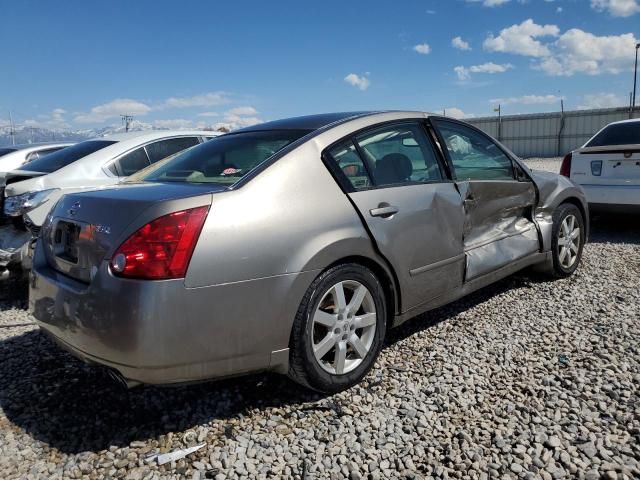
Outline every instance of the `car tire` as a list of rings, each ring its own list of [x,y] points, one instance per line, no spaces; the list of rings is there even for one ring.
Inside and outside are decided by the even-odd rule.
[[[554,212],[553,217],[552,240],[552,275],[557,278],[565,278],[571,276],[577,268],[581,260],[585,238],[586,238],[584,220],[582,213],[578,207],[572,204],[565,203],[560,205]]]
[[[304,297],[296,315],[291,336],[289,371],[290,378],[306,387],[324,393],[336,393],[359,383],[372,367],[382,347],[387,327],[387,315],[384,291],[378,279],[370,270],[358,264],[349,263],[333,267],[324,272],[311,284]]]

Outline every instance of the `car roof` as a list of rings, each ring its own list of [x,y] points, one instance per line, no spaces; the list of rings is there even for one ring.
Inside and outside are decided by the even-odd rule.
[[[630,119],[613,122],[607,125],[614,125],[632,123],[640,123],[640,118],[633,118],[635,119]]]
[[[317,130],[332,124],[338,122],[374,114],[380,112],[366,111],[361,112],[343,112],[327,113],[287,118],[271,121],[259,124],[233,131],[232,133],[271,130]]]
[[[222,134],[222,132],[195,130],[145,130],[141,131],[136,131],[110,134],[90,139],[91,140],[110,140],[120,142],[130,140],[134,140],[142,142],[168,137],[179,136],[214,136]]]
[[[72,145],[78,142],[70,141],[72,142],[47,142],[26,144],[8,145],[0,146],[2,149],[6,148],[11,149],[16,151],[23,150],[36,150],[57,147],[63,147]]]
[[[326,113],[313,115],[287,118],[258,124],[231,132],[232,134],[237,133],[256,131],[275,130],[306,130],[313,131],[369,116],[380,116],[383,118],[387,115],[394,118],[398,118],[398,115],[410,118],[418,116],[419,117],[427,118],[435,115],[427,112],[405,110],[384,110],[380,111],[365,111],[343,112]]]

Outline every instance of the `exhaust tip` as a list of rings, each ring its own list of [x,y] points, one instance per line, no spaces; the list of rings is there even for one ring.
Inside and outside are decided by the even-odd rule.
[[[136,381],[125,378],[121,373],[114,369],[110,368],[106,368],[106,371],[109,377],[121,387],[125,389],[131,389],[140,385],[141,385],[141,382]]]

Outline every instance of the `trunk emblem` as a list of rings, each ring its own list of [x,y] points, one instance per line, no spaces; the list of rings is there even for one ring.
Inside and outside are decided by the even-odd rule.
[[[74,216],[77,212],[78,208],[79,210],[81,206],[79,201],[77,201],[73,203],[71,207],[68,211],[68,213],[70,216]]]

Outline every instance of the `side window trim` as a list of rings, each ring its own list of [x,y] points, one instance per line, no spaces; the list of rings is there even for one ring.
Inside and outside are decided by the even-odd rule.
[[[481,130],[471,125],[450,118],[436,117],[431,117],[430,120],[433,126],[433,130],[440,145],[446,145],[437,125],[439,123],[448,123],[461,126],[470,129],[484,137],[496,146],[497,149],[510,161],[512,173],[512,180],[499,180],[502,181],[511,181],[518,182],[514,165],[514,159],[493,139],[487,134]],[[447,149],[445,148],[441,148],[447,160],[448,165],[451,170],[452,179],[456,181],[458,180],[457,175],[455,171],[455,167]]]
[[[148,153],[145,148],[147,144],[135,147],[129,150],[125,153],[118,156],[110,166],[115,164],[118,173],[118,177],[126,177],[130,175],[126,175],[120,164],[121,160],[130,154],[138,150],[142,150],[146,157],[148,162],[149,162],[147,166],[151,165],[150,157],[149,157]],[[153,142],[148,142],[151,143]]]

